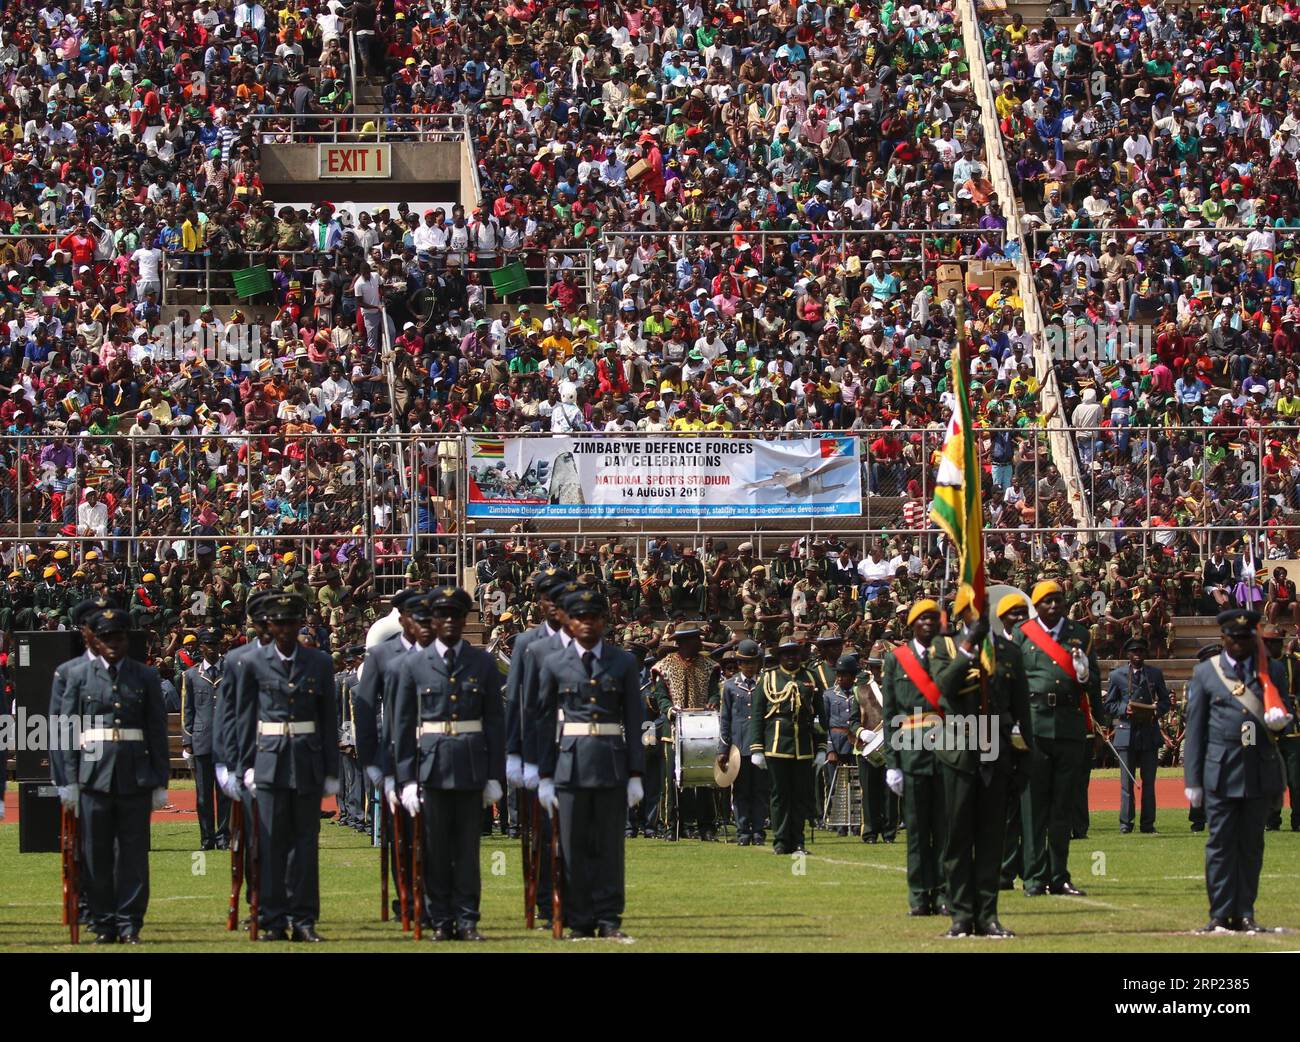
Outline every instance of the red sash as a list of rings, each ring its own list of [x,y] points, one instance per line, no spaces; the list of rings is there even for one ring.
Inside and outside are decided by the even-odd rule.
[[[143,586],[138,587],[136,593],[137,595],[146,607],[153,607],[153,603],[146,592],[146,588]]]
[[[182,649],[178,652],[178,656],[187,668],[193,667],[195,663],[192,657],[190,656]]]
[[[1078,684],[1072,656],[1052,637],[1037,619],[1031,619],[1022,624],[1021,629],[1024,634],[1036,647],[1050,658],[1066,674],[1068,678]],[[1093,728],[1090,701],[1082,685],[1079,685],[1080,701],[1080,708],[1084,715],[1087,728],[1090,734]]]
[[[932,710],[943,715],[940,705],[940,691],[911,647],[909,642],[894,647],[893,653],[897,661],[913,684],[920,690]]]

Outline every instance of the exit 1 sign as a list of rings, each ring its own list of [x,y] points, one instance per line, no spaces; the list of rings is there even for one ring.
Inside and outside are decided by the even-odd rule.
[[[319,178],[324,178],[359,179],[388,178],[392,177],[391,154],[391,145],[384,143],[370,144],[319,144]]]

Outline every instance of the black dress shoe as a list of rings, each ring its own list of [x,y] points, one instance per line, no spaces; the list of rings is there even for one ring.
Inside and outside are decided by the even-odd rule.
[[[1202,832],[1206,829],[1204,824],[1194,824],[1189,828],[1193,832]]]
[[[788,853],[786,849],[782,845],[778,844],[774,844],[773,849],[773,853],[779,856],[784,855]]]
[[[467,925],[459,928],[457,932],[458,937],[461,941],[474,942],[483,942],[488,939],[473,925]]]
[[[950,915],[950,910],[945,899],[939,898],[934,906],[935,910],[935,914],[946,917]]]
[[[699,838],[704,842],[717,842],[717,836],[715,832],[710,830],[701,833]]]
[[[934,914],[932,907],[929,905],[919,905],[909,908],[908,916],[913,917],[922,917]]]
[[[995,938],[1015,938],[1015,933],[1005,928],[998,921],[994,920],[976,927],[976,933],[978,936]]]
[[[131,945],[138,945],[142,943],[140,936],[138,932],[129,932],[129,933],[121,935],[119,943]]]
[[[1119,830],[1120,834],[1131,834],[1133,830],[1132,826],[1121,826]]]
[[[598,936],[604,939],[624,940],[629,936],[622,932],[620,928],[616,926],[600,926],[598,929]]]
[[[1015,885],[1014,880],[1010,881],[1004,881],[1000,883],[999,890],[1004,891],[1014,891]]]
[[[1082,840],[1088,838],[1088,831],[1073,831],[1071,834],[1071,840]]]
[[[210,841],[201,843],[200,848],[201,851],[211,851],[215,849],[215,843]]]
[[[542,917],[538,916],[535,920],[535,928],[545,932],[551,932],[553,927],[553,920],[549,917]]]
[[[295,926],[292,932],[292,941],[304,943],[322,943],[325,939],[316,932],[314,925],[309,923]]]
[[[109,945],[118,943],[118,939],[117,935],[109,934],[99,934],[93,943],[96,945]]]
[[[436,928],[431,931],[429,935],[430,941],[437,942],[447,942],[452,941],[457,937],[452,928],[444,925]]]
[[[1032,897],[1043,896],[1048,892],[1046,887],[1041,886],[1027,886],[1024,890],[1024,895],[1027,897]]]
[[[848,827],[841,827],[837,830],[839,837],[848,837]]]
[[[752,845],[761,847],[766,845],[766,840],[765,835],[760,833],[751,836]]]
[[[1157,829],[1154,827],[1144,827],[1140,829],[1141,834],[1157,834]]]
[[[567,939],[573,941],[585,939],[590,939],[595,937],[595,931],[590,929],[570,929]]]
[[[1070,881],[1065,883],[1049,886],[1048,892],[1054,895],[1086,896],[1086,892],[1076,887]]]
[[[971,922],[961,921],[953,923],[944,935],[947,938],[956,938],[972,936],[973,932]]]
[[[268,930],[260,933],[258,937],[258,942],[281,942],[289,940],[288,932],[282,928],[277,930]]]
[[[861,838],[863,843],[874,845],[878,843],[879,837],[875,834],[864,834]]]
[[[750,845],[750,838],[747,836],[740,836],[737,841],[738,846],[746,847]]]
[[[1273,932],[1271,929],[1258,923],[1252,916],[1244,916],[1238,918],[1235,923],[1235,929],[1242,932],[1251,933],[1268,933]]]
[[[229,841],[224,839],[216,841],[215,848],[220,851],[224,851],[229,849]]]
[[[1222,919],[1212,918],[1205,925],[1194,932],[1201,935],[1216,934],[1220,934],[1233,932],[1233,928],[1228,921]]]

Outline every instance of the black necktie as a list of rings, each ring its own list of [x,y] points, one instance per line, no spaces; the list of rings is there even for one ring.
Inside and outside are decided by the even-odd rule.
[[[1239,682],[1244,686],[1247,682],[1246,662],[1238,661],[1235,665],[1236,676]]]
[[[116,680],[118,675],[118,664],[108,664],[108,671],[111,679]]]
[[[444,660],[448,674],[449,675],[454,673],[456,658],[455,650],[449,649],[444,656]]]
[[[593,670],[594,653],[589,650],[583,652],[581,657],[583,666],[586,673],[589,678],[592,676]]]

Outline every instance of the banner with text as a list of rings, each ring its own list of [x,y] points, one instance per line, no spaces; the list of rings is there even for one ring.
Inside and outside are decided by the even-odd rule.
[[[473,438],[469,441],[467,516],[476,517],[608,518],[613,517],[765,517],[856,516],[861,514],[861,471],[858,440],[850,436],[774,441],[752,439],[658,434],[642,438],[617,435]]]

